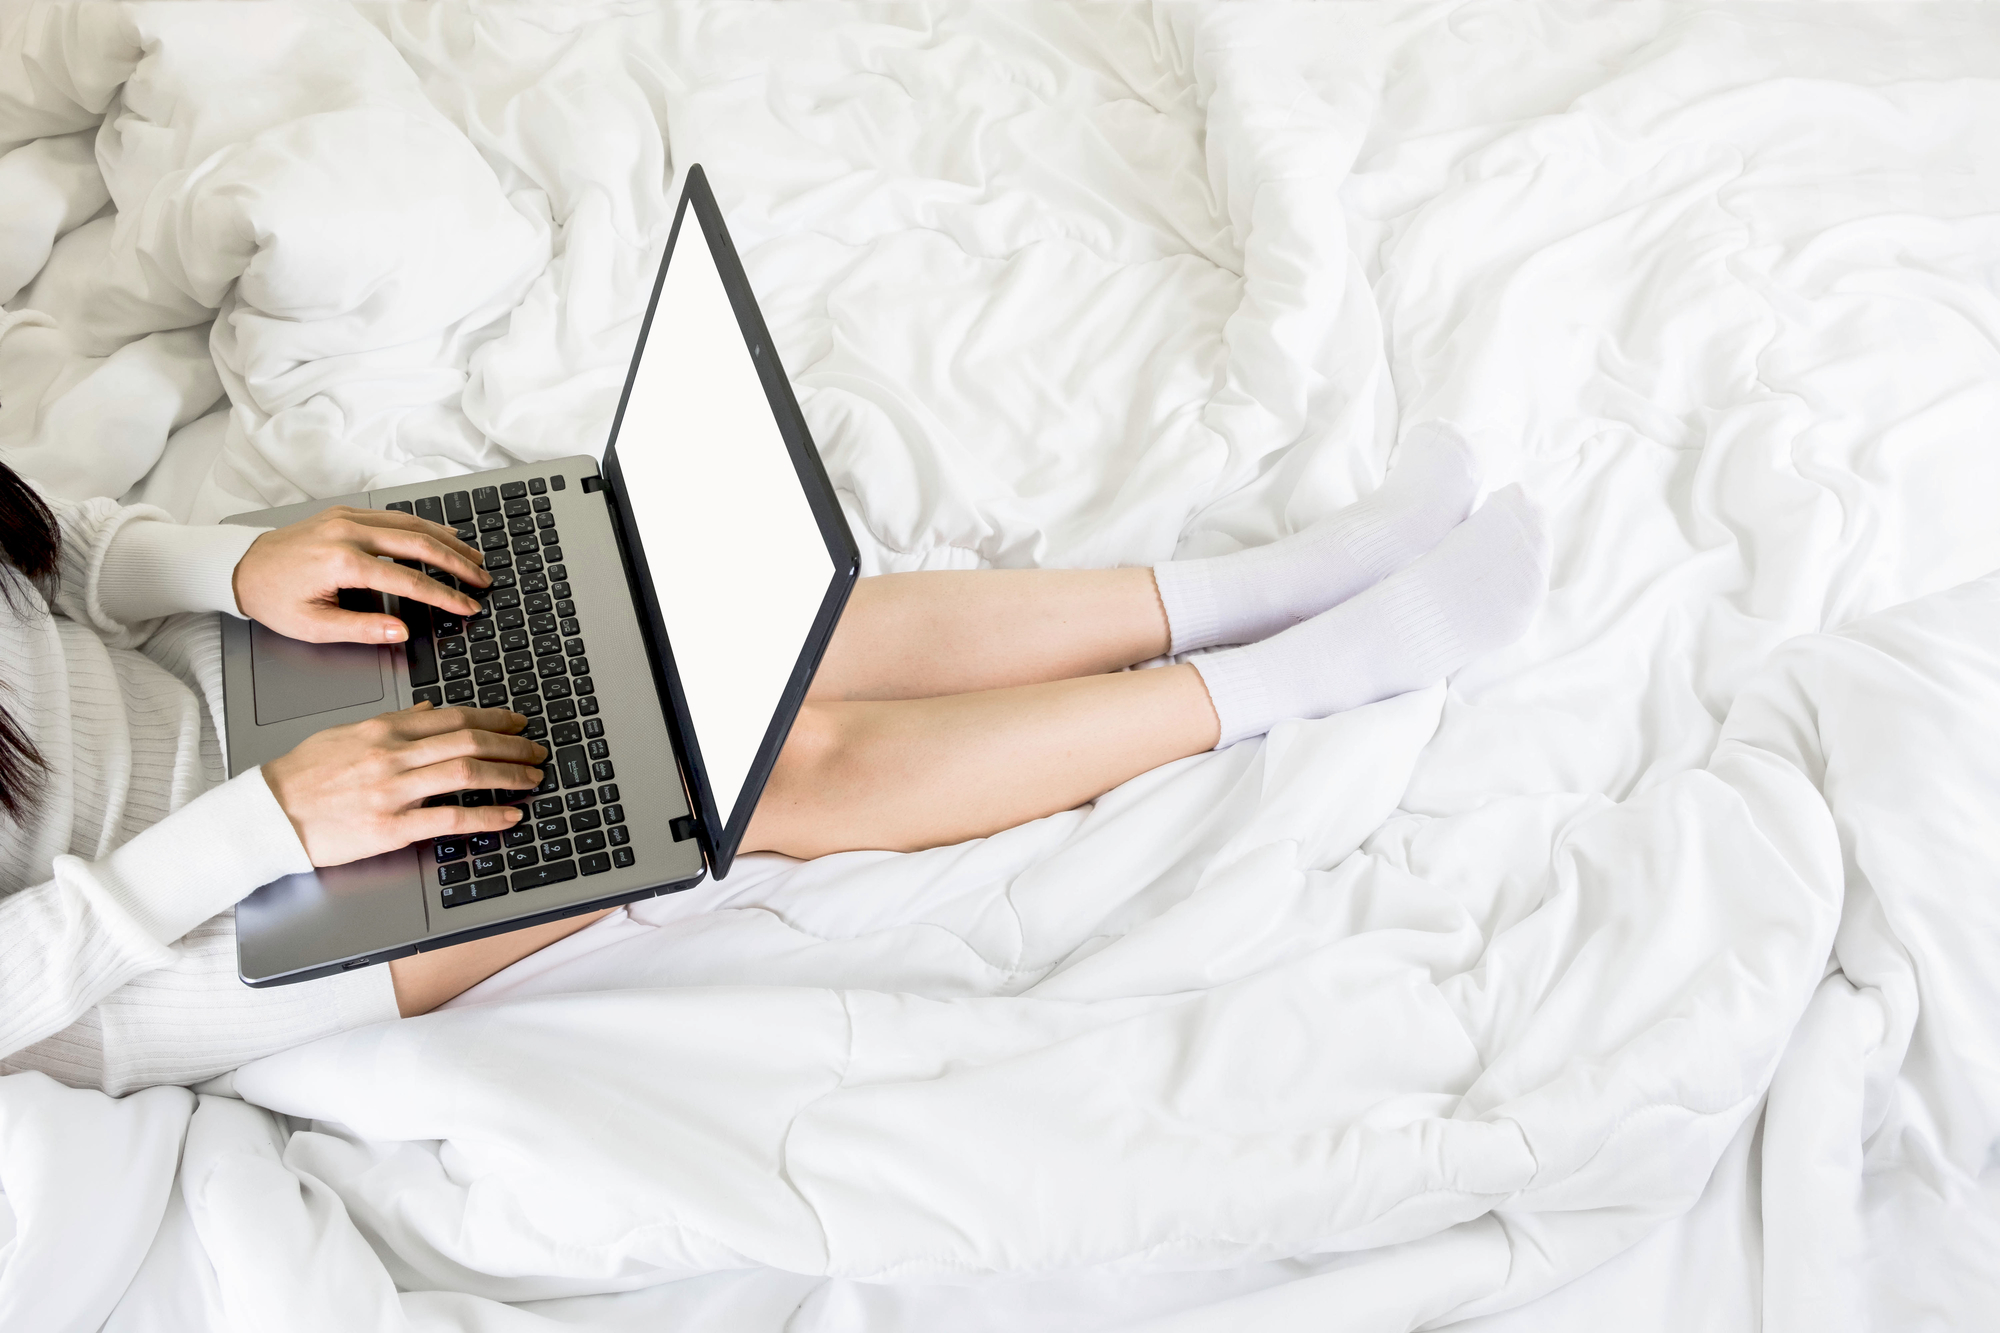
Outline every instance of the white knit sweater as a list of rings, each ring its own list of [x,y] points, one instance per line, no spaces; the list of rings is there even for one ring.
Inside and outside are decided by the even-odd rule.
[[[0,812],[0,1074],[37,1068],[64,1082],[117,1094],[157,1083],[192,1083],[312,1038],[397,1016],[386,967],[290,986],[253,991],[236,978],[232,905],[263,883],[310,867],[302,843],[256,768],[227,781],[216,725],[222,703],[218,611],[235,612],[232,571],[260,529],[181,527],[157,509],[51,500],[62,529],[62,562],[52,610],[13,569],[0,569],[21,611],[0,608],[0,704],[31,737],[48,766],[36,803],[19,824]]]

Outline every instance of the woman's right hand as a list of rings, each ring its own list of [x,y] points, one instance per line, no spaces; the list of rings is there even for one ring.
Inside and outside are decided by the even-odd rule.
[[[532,789],[542,782],[546,748],[518,735],[527,718],[503,709],[419,706],[320,732],[261,769],[268,786],[290,819],[315,866],[337,865],[398,849],[424,838],[505,830],[523,817],[514,806],[423,806],[427,797],[472,788]]]

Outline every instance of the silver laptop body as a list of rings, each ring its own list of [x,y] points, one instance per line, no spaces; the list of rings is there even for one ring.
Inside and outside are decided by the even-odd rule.
[[[429,841],[363,861],[285,878],[259,889],[236,908],[239,974],[252,987],[295,982],[678,889],[726,872],[858,572],[858,555],[699,166],[691,168],[601,468],[584,455],[237,515],[230,521],[280,527],[335,504],[406,510],[453,526],[484,553],[495,581],[480,616],[460,618],[418,603],[354,592],[343,603],[401,615],[411,632],[407,645],[306,645],[236,617],[222,617],[227,750],[232,775],[279,756],[313,733],[419,703],[510,707],[532,716],[529,733],[552,751],[539,790],[454,793],[444,801],[524,804],[528,815],[506,835]]]

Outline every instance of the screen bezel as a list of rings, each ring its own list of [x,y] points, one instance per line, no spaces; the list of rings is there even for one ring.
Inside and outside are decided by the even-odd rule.
[[[695,833],[713,878],[725,877],[859,573],[859,552],[773,344],[701,165],[691,165],[649,301],[603,456],[602,471],[611,493],[611,507],[628,566],[669,727],[696,824]],[[628,520],[632,504],[616,454],[616,442],[653,323],[667,271],[690,209],[708,246],[798,478],[827,547],[834,571],[735,805],[725,820],[717,805],[674,658],[659,599],[659,585],[650,570],[636,524]],[[686,571],[686,578],[702,577],[699,571]]]

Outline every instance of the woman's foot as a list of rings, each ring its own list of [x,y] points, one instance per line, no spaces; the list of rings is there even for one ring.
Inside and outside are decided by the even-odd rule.
[[[1163,563],[1153,569],[1171,633],[1172,653],[1221,644],[1252,643],[1291,627],[1367,589],[1425,553],[1466,517],[1479,486],[1478,462],[1460,434],[1443,423],[1427,423],[1414,429],[1400,444],[1387,478],[1373,494],[1307,529],[1273,543],[1214,558]]]
[[[1318,718],[1433,684],[1485,653],[1519,639],[1545,598],[1550,554],[1546,524],[1541,511],[1516,484],[1499,491],[1469,519],[1452,529],[1429,553],[1352,598],[1262,642],[1193,659],[1220,720],[1219,748],[1264,732],[1284,718]]]

